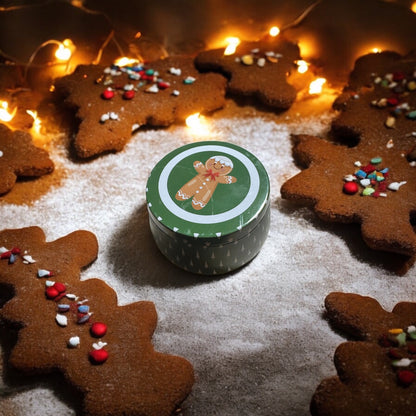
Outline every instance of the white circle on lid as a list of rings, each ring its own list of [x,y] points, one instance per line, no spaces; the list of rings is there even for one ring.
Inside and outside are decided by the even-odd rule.
[[[158,186],[159,194],[162,202],[171,213],[186,221],[202,224],[214,224],[224,222],[232,219],[244,213],[253,203],[257,197],[260,186],[260,178],[257,170],[253,162],[246,156],[240,152],[234,149],[217,145],[204,145],[202,146],[192,147],[180,153],[170,160],[163,169],[159,177]],[[172,199],[168,191],[168,179],[175,166],[182,160],[190,155],[204,151],[215,152],[224,152],[238,159],[245,167],[248,171],[250,178],[250,187],[245,197],[238,205],[227,211],[218,214],[208,215],[204,215],[188,212],[177,205]]]

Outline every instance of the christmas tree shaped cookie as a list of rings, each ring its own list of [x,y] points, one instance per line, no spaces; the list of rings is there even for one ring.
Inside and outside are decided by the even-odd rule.
[[[155,351],[151,343],[151,338],[156,326],[157,317],[153,302],[142,301],[118,307],[116,292],[100,279],[80,280],[80,270],[95,260],[98,251],[97,240],[92,233],[85,231],[76,231],[53,242],[46,242],[44,232],[37,227],[0,231],[0,285],[8,288],[13,296],[0,311],[1,320],[20,326],[17,342],[10,353],[10,364],[23,372],[40,373],[60,372],[70,384],[76,387],[83,397],[82,413],[90,416],[143,415],[154,416],[171,415],[190,392],[194,379],[192,365],[185,359]]]

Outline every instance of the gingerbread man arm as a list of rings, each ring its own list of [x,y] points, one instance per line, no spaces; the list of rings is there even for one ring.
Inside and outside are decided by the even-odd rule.
[[[219,176],[217,179],[219,183],[224,184],[229,184],[234,183],[238,180],[235,177],[226,175],[228,176]]]
[[[193,164],[194,169],[195,169],[198,174],[202,174],[205,173],[205,166],[202,162],[198,161],[195,161]]]

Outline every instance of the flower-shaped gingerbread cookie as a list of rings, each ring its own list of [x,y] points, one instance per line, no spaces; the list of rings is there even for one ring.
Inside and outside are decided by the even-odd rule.
[[[416,396],[416,303],[410,302],[397,303],[392,312],[385,311],[375,299],[355,294],[335,292],[328,295],[325,301],[328,318],[335,328],[344,332],[356,340],[343,343],[336,349],[334,360],[338,375],[321,381],[312,398],[310,409],[313,416],[389,415],[412,414]]]
[[[280,110],[285,110],[289,108],[296,98],[296,89],[286,81],[288,76],[296,67],[296,62],[300,59],[300,52],[298,46],[280,37],[271,37],[256,41],[244,41],[239,44],[233,54],[225,54],[224,48],[210,50],[202,52],[195,59],[196,67],[202,71],[214,71],[222,73],[229,78],[228,89],[229,93],[235,96],[246,96],[253,97],[272,108]]]
[[[11,352],[9,360],[14,367],[25,372],[40,373],[60,372],[81,394],[83,399],[82,414],[90,416],[123,416],[167,416],[173,413],[190,392],[194,379],[192,365],[183,358],[157,352],[152,346],[151,338],[156,326],[157,317],[153,302],[142,301],[123,306],[118,305],[116,292],[101,280],[94,278],[80,281],[80,270],[95,260],[98,250],[97,240],[91,232],[77,231],[52,242],[46,242],[44,232],[38,226],[0,232],[0,284],[4,287],[9,287],[11,298],[0,311],[0,318],[10,323],[19,325],[17,342]]]
[[[335,137],[350,144],[366,141],[368,145],[392,147],[405,154],[409,161],[416,165],[416,55],[403,57],[393,52],[378,53],[366,55],[358,59],[350,76],[349,84],[342,95],[335,101],[334,107],[342,112],[332,125],[332,132]]]
[[[222,75],[213,73],[201,74],[195,69],[192,57],[176,56],[145,64],[137,63],[126,66],[115,65],[108,67],[93,65],[79,66],[74,73],[57,80],[55,84],[56,92],[63,97],[68,105],[75,108],[80,124],[75,138],[74,145],[77,155],[82,158],[92,157],[105,152],[122,150],[134,131],[143,125],[164,127],[183,120],[195,113],[211,112],[222,107],[225,101],[226,80]]]
[[[416,170],[396,148],[388,148],[381,146],[370,145],[366,142],[361,142],[358,146],[350,148],[332,143],[320,138],[305,135],[295,136],[294,157],[305,169],[284,183],[281,189],[281,197],[308,205],[324,220],[345,223],[359,223],[364,241],[372,248],[401,254],[407,258],[406,263],[399,272],[403,273],[414,261],[416,254],[416,235],[411,222],[416,214]]]
[[[18,177],[38,177],[50,173],[54,170],[54,165],[46,151],[35,146],[32,141],[30,134],[19,130],[13,131],[6,126],[0,123],[0,195],[4,194],[10,191],[15,184]]]

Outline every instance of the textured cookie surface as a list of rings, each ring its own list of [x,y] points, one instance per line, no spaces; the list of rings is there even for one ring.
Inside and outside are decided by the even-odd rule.
[[[9,192],[15,184],[18,177],[38,177],[50,173],[54,170],[54,165],[48,154],[45,150],[36,147],[33,143],[30,134],[19,130],[13,131],[6,126],[0,123],[0,195]]]
[[[345,223],[357,223],[361,225],[362,236],[367,245],[373,249],[388,251],[406,256],[405,264],[396,272],[403,273],[413,264],[416,253],[416,235],[412,223],[416,214],[416,170],[396,148],[387,148],[383,146],[370,145],[366,142],[361,142],[358,146],[350,148],[342,145],[338,145],[317,137],[302,135],[295,137],[294,156],[301,166],[305,169],[284,183],[281,189],[282,197],[312,207],[322,220]]]
[[[397,303],[392,312],[385,311],[375,299],[355,294],[335,292],[328,295],[325,301],[328,318],[335,328],[356,340],[343,343],[336,349],[334,360],[338,375],[322,381],[314,393],[311,403],[311,415],[316,416],[378,415],[378,416],[413,414],[412,407],[416,400],[416,385],[415,381],[416,367],[416,303],[410,302]]]
[[[268,38],[258,41],[243,41],[237,47],[235,53],[226,56],[224,48],[210,50],[202,52],[195,58],[195,65],[202,71],[214,71],[222,73],[229,79],[228,90],[231,95],[238,96],[250,96],[275,109],[285,110],[289,108],[296,98],[296,89],[286,81],[288,74],[296,68],[296,61],[300,59],[300,52],[298,46],[281,38]]]
[[[407,156],[409,161],[416,161],[416,54],[403,57],[393,51],[366,55],[358,59],[350,76],[349,83],[344,92],[334,103],[334,107],[342,112],[340,116],[333,122],[332,131],[335,137],[346,142],[350,145],[359,142],[366,142],[370,145],[393,147]]]
[[[212,112],[222,107],[225,101],[226,80],[222,75],[211,73],[202,75],[195,69],[192,58],[176,56],[145,64],[136,64],[124,67],[116,66],[106,68],[101,66],[89,65],[79,66],[74,73],[57,80],[55,84],[57,94],[64,97],[67,104],[76,109],[80,124],[75,138],[74,145],[77,155],[83,158],[91,157],[105,152],[122,150],[134,130],[144,125],[155,126],[168,126],[177,121],[182,121],[194,113]]]
[[[8,287],[13,296],[0,311],[0,316],[5,322],[19,325],[18,339],[10,354],[10,363],[19,370],[30,373],[61,372],[71,385],[75,386],[83,397],[82,414],[91,416],[140,415],[159,416],[172,414],[189,393],[193,384],[193,369],[189,362],[182,358],[155,351],[151,343],[151,338],[156,326],[157,317],[153,302],[142,301],[118,307],[116,293],[100,279],[80,280],[80,270],[95,260],[98,250],[97,240],[91,232],[77,231],[52,242],[46,242],[44,232],[38,226],[15,230],[5,230],[0,233],[0,282],[3,287]]]

